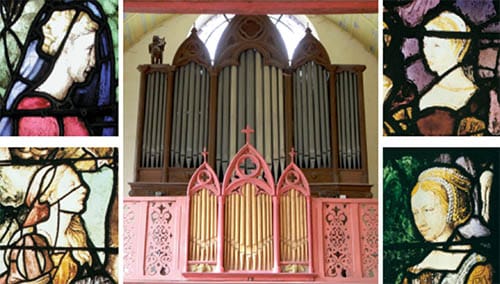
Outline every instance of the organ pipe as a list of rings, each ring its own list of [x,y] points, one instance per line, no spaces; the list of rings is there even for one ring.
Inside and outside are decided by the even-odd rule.
[[[217,197],[210,191],[206,189],[202,189],[193,194],[190,199],[189,247],[188,260],[191,263],[190,270],[199,272],[212,271],[216,261],[217,241],[216,243],[217,236],[216,232],[217,224]]]
[[[328,78],[327,72],[322,66],[318,65],[313,62],[310,62],[298,68],[293,75],[294,139],[294,144],[297,150],[297,164],[303,168],[324,168],[331,167],[330,119],[329,105]]]
[[[235,193],[229,194],[226,198],[225,222],[226,226],[225,235],[225,253],[224,266],[226,270],[241,271],[245,270],[262,271],[270,271],[272,268],[273,252],[272,231],[272,204],[271,197],[267,194],[257,194],[257,188],[252,184],[243,184],[240,189],[241,193]]]
[[[273,171],[275,178],[279,177],[285,165],[285,136],[283,71],[277,67],[264,65],[262,55],[255,50],[250,49],[241,53],[239,66],[228,66],[219,71],[218,106],[217,140],[216,167],[216,172],[221,179],[229,163],[229,159],[235,155],[237,150],[245,143],[244,137],[240,135],[240,130],[249,125],[255,128],[255,135],[251,137],[251,143],[262,153],[267,163]]]
[[[309,259],[308,258],[309,253],[308,248],[307,218],[306,197],[297,190],[292,189],[280,196],[280,222],[281,226],[280,230],[281,234],[280,239],[280,257],[282,270],[286,272],[302,272],[307,271]]]
[[[163,159],[165,135],[164,134],[165,127],[166,103],[167,75],[162,72],[151,72],[146,75],[146,86],[145,95],[144,114],[143,137],[142,146],[141,167],[148,168],[158,168],[163,166]]]
[[[203,162],[199,154],[208,143],[208,108],[209,85],[210,81],[208,71],[203,67],[193,62],[181,67],[176,70],[175,78],[172,129],[172,134],[170,166],[192,168],[197,167]]]
[[[359,106],[358,97],[358,78],[356,73],[348,71],[344,71],[337,74],[336,88],[337,104],[337,109],[339,116],[338,120],[339,142],[339,164],[340,168],[353,169],[357,169],[361,168],[360,122],[358,110]]]

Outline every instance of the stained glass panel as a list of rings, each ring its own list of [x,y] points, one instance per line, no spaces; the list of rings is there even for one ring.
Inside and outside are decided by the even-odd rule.
[[[500,196],[494,189],[498,187],[498,170],[500,159],[500,149],[384,149],[383,188],[384,194],[383,239],[384,283],[498,283],[498,263],[500,252],[498,230],[498,212],[497,203]]]
[[[500,135],[500,106],[499,102],[500,60],[500,17],[498,1],[490,0],[454,0],[450,1],[428,0],[396,0],[384,2],[384,135]]]
[[[85,136],[89,135],[104,136],[117,135],[117,89],[118,79],[117,48],[118,38],[117,31],[118,9],[116,1],[96,0],[24,1],[0,1],[0,135],[7,136],[15,135],[26,136]]]
[[[109,148],[0,148],[0,283],[118,283],[118,244],[117,149]]]

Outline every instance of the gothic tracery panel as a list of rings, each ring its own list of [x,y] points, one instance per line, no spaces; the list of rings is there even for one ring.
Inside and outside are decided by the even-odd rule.
[[[176,209],[176,205],[175,202],[150,202],[148,209],[148,234],[146,242],[145,261],[145,271],[147,276],[157,276],[166,277],[174,268],[172,267],[173,255],[175,250],[175,246],[173,242],[173,238],[175,231],[175,227],[176,221],[173,214]]]
[[[378,265],[378,209],[376,205],[372,204],[361,204],[360,207],[360,239],[362,266],[362,271],[363,277],[370,278],[377,277],[378,273],[377,269]]]
[[[347,204],[323,204],[323,214],[324,218],[323,222],[325,230],[324,240],[325,266],[325,272],[327,276],[338,278],[344,278],[351,277],[353,273],[352,244],[352,238],[350,228],[352,220],[349,219],[350,215],[349,211],[350,209]]]

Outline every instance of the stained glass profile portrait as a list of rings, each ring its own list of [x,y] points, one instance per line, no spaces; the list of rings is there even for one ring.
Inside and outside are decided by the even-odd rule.
[[[113,148],[0,148],[0,283],[118,283],[118,243],[117,150]]]
[[[500,61],[500,7],[496,0],[450,0],[384,0],[384,32],[383,73],[384,88],[383,125],[384,135],[444,135],[448,136],[463,135],[500,135],[500,105],[499,101]]]
[[[498,186],[498,168],[500,160],[500,149],[384,149],[383,192],[384,219],[383,226],[384,283],[498,283],[498,260],[500,254],[498,224]]]
[[[68,0],[44,1],[23,0],[19,1],[0,1],[0,135],[7,136],[112,136],[117,135],[118,124],[117,77],[117,28],[118,12],[117,1],[99,0]]]

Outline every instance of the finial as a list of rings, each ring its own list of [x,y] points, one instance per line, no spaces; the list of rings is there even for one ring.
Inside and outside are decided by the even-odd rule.
[[[254,133],[255,132],[248,124],[245,129],[241,130],[242,133],[245,133],[246,137],[246,144],[250,144],[250,137],[251,133]]]
[[[197,32],[196,26],[195,23],[193,23],[191,31],[192,34],[196,34]]]
[[[306,33],[306,34],[310,34],[312,32],[309,26],[309,23],[306,23],[306,31],[305,29]]]
[[[294,147],[292,147],[290,152],[289,155],[291,159],[291,163],[294,163],[294,160],[297,153],[294,149]]]
[[[206,148],[207,147],[204,147],[202,152],[201,153],[203,157],[204,162],[207,162],[208,151],[207,153]]]

